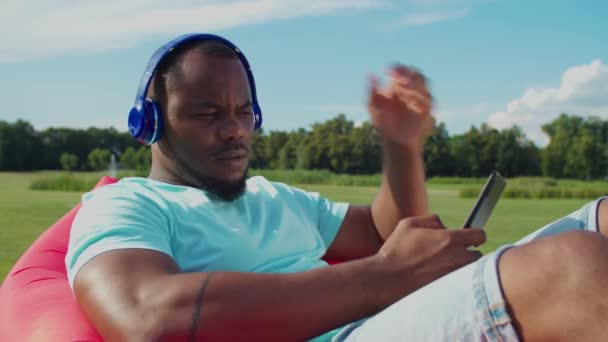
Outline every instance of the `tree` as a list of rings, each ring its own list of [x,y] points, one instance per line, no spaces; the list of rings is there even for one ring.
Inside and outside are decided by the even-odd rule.
[[[303,129],[298,129],[300,130],[288,133],[287,141],[286,142],[279,151],[279,156],[278,160],[277,167],[281,169],[293,169],[297,167],[298,161],[298,147],[304,143],[308,137],[308,133]]]
[[[345,114],[339,114],[338,116],[323,123],[315,123],[310,134],[310,138],[306,142],[309,154],[311,167],[315,169],[326,169],[337,173],[346,172],[349,168],[352,156],[348,145],[349,141],[349,136],[354,126],[353,122],[346,119]]]
[[[110,162],[111,158],[111,154],[109,150],[105,149],[95,148],[89,154],[87,160],[87,164],[90,169],[95,170],[102,170],[107,168]]]
[[[263,129],[260,129],[256,131],[255,130],[252,140],[249,153],[250,168],[259,169],[267,168],[267,161],[265,157],[265,150],[266,138]]]
[[[69,172],[70,172],[75,169],[78,165],[78,157],[74,154],[63,152],[60,157],[60,162],[62,166],[63,169],[68,171]]]
[[[347,149],[350,151],[347,156],[349,160],[346,166],[345,172],[353,174],[373,174],[381,172],[382,166],[381,146],[380,137],[371,123],[367,121],[352,129],[348,137],[348,142]]]
[[[476,127],[472,126],[469,131],[461,135],[454,136],[450,141],[451,148],[455,159],[455,175],[463,177],[475,177],[481,175],[482,164],[479,151],[481,150],[483,142],[480,136],[479,130]]]
[[[533,142],[527,139],[523,131],[516,125],[511,128],[500,131],[499,140],[496,153],[496,169],[500,171],[505,177],[512,177],[522,175],[540,175],[540,150],[535,146]]]
[[[578,135],[572,139],[572,144],[568,151],[566,164],[564,167],[564,175],[570,177],[589,180],[590,179],[601,177],[605,171],[606,165],[605,146],[593,134],[591,130],[587,129],[582,129]]]
[[[278,168],[279,164],[279,152],[287,142],[288,138],[288,134],[286,132],[278,131],[272,131],[264,138],[263,153],[263,158],[265,161],[266,167],[273,169]]]
[[[561,114],[558,118],[549,123],[542,126],[543,131],[549,136],[550,141],[542,154],[542,169],[544,175],[554,177],[572,177],[582,179],[598,178],[604,176],[608,165],[606,161],[606,150],[608,142],[608,123],[596,117],[592,117],[585,119],[574,115]]]
[[[456,164],[451,149],[450,138],[444,123],[440,123],[434,127],[432,134],[424,145],[424,159],[426,171],[428,177],[439,176],[451,176],[455,175],[455,168]]]
[[[40,157],[44,154],[41,147],[40,137],[33,127],[29,122],[22,120],[18,120],[13,124],[0,121],[0,170],[10,170],[19,171],[36,169],[40,167]]]
[[[151,149],[146,146],[140,146],[136,153],[135,157],[136,169],[138,176],[146,176],[149,172],[151,164]]]
[[[138,165],[137,164],[137,150],[130,146],[126,148],[126,149],[122,154],[120,158],[120,163],[123,169],[136,170]]]

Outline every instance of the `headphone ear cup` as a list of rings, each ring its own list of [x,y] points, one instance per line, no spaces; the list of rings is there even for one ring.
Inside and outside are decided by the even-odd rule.
[[[146,130],[146,122],[145,115],[141,106],[134,106],[130,111],[128,119],[128,128],[130,135],[137,139],[141,139],[143,134]]]
[[[148,146],[156,142],[161,138],[163,130],[163,126],[162,113],[161,107],[159,103],[148,98],[146,98],[144,102],[144,111],[146,120],[147,129],[145,135],[143,139]]]
[[[253,104],[254,122],[254,126],[255,130],[259,129],[261,127],[262,123],[262,117],[261,110],[257,102]]]

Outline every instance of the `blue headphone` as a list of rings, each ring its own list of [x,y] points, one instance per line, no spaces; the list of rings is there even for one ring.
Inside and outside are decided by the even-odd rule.
[[[251,68],[246,58],[239,48],[229,41],[222,37],[211,34],[187,34],[179,37],[160,47],[152,56],[140,81],[139,87],[136,94],[135,103],[129,114],[128,123],[129,133],[143,144],[150,145],[158,141],[162,135],[163,129],[163,125],[161,107],[159,103],[149,98],[146,98],[146,93],[158,65],[171,51],[184,44],[195,41],[203,41],[210,40],[219,42],[233,49],[245,69],[247,74],[252,97],[252,103],[254,118],[255,129],[260,128],[262,123],[262,113],[258,103],[255,84]]]

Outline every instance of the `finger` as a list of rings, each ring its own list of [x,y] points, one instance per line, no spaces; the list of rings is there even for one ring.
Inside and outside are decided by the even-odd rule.
[[[381,83],[379,78],[375,75],[370,73],[368,77],[369,81],[370,100],[379,100],[377,101],[389,100],[394,97],[394,91],[390,86],[383,87]]]
[[[368,82],[370,94],[372,92],[377,92],[379,87],[379,83],[380,83],[378,76],[372,73],[368,74]]]
[[[404,112],[414,113],[421,116],[430,117],[433,104],[430,100],[419,97],[413,97],[413,94],[401,95],[397,97],[392,99],[392,101],[396,102],[408,109]],[[412,97],[409,96],[412,95]]]
[[[432,107],[431,103],[427,101],[421,101],[417,99],[411,98],[409,99],[404,99],[403,101],[409,112],[412,112],[419,115],[425,115],[430,116],[430,112]]]
[[[404,86],[420,88],[426,88],[427,80],[423,73],[416,69],[416,68],[399,65],[392,68],[388,73],[390,75],[392,82]]]
[[[409,83],[401,82],[396,82],[392,81],[390,86],[396,90],[397,91],[405,91],[416,92],[422,95],[431,99],[433,99],[433,97],[430,91],[426,85],[424,84]]]
[[[436,229],[446,229],[446,226],[443,224],[438,215],[434,214],[430,214],[426,215],[416,216],[406,218],[406,219],[401,220],[411,227],[429,228]]]
[[[424,87],[419,88],[399,85],[397,84],[392,84],[391,87],[396,92],[400,94],[415,94],[420,97],[431,100],[433,100],[433,96],[432,95],[428,89]]]
[[[425,227],[429,228],[440,229],[447,229],[447,228],[443,223],[438,215],[434,214],[431,214],[429,218],[429,220],[426,224]]]
[[[368,79],[369,98],[368,100],[370,105],[377,106],[387,101],[388,100],[381,90],[380,87],[380,81],[377,76],[373,74],[369,74]]]
[[[423,114],[430,114],[433,104],[433,99],[426,94],[422,94],[416,91],[405,89],[395,90],[399,97],[399,100],[409,107],[413,107],[413,109],[416,109],[415,112]]]
[[[486,241],[486,235],[485,231],[478,229],[457,229],[453,230],[450,230],[450,234],[452,235],[453,241],[457,244],[468,247],[469,246],[478,246],[482,244]]]

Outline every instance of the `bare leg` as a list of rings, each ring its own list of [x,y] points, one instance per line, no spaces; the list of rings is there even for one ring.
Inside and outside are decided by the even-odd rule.
[[[509,310],[514,320],[514,325],[523,341],[605,341],[608,337],[608,238],[599,234],[586,231],[573,231],[539,239],[506,251],[499,261],[499,273],[505,298],[509,304]],[[602,232],[608,231],[608,201],[604,201],[601,208]]]

